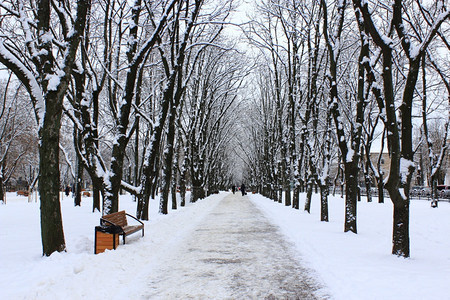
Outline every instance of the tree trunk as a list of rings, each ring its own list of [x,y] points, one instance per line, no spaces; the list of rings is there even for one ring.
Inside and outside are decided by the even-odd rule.
[[[435,172],[431,177],[431,207],[436,208],[438,207],[438,196],[437,183],[437,172]]]
[[[142,196],[138,198],[137,214],[137,218],[144,220],[148,220],[148,210],[150,198],[154,199],[155,195],[157,178],[158,174],[157,170],[158,160],[160,156],[160,144],[162,137],[163,129],[169,109],[169,103],[173,93],[173,86],[169,86],[164,93],[163,100],[161,104],[162,108],[158,118],[158,125],[154,129],[149,149],[145,159],[143,169],[141,181],[142,187],[143,185]]]
[[[384,203],[384,186],[383,177],[381,176],[382,177],[378,178],[377,186],[378,190],[378,203]]]
[[[93,187],[93,207],[92,212],[95,212],[96,210],[100,212],[101,210],[101,203],[100,188],[93,182],[92,181]]]
[[[305,192],[305,184],[304,180],[300,179],[300,192],[303,193]]]
[[[296,185],[294,188],[293,196],[293,200],[292,207],[295,209],[299,209],[299,199],[300,187]]]
[[[172,179],[171,191],[172,205],[172,210],[176,210],[177,208],[177,187],[176,178],[175,174],[173,174]]]
[[[187,170],[186,165],[186,158],[184,158],[181,170],[180,179],[180,196],[181,200],[180,205],[182,207],[184,207],[186,202],[186,174]],[[186,151],[183,152],[186,153]]]
[[[159,172],[157,172],[155,177],[152,183],[151,188],[151,198],[154,199],[155,199],[159,192],[158,190],[159,186]],[[159,171],[159,166],[158,169]],[[148,201],[147,202],[148,204]]]
[[[178,164],[180,153],[180,147],[179,138],[177,144],[176,149],[175,156],[173,164],[174,164],[172,173],[171,190],[172,205],[172,209],[175,210],[177,209],[177,189],[178,177],[179,171]]]
[[[352,171],[353,167],[350,163],[344,167],[346,185],[346,191],[345,204],[346,208],[345,215],[345,221],[344,232],[350,231],[357,234],[357,218],[356,220],[357,212],[357,192],[358,186],[356,174],[355,176]]]
[[[160,214],[168,214],[168,199],[169,193],[165,191],[165,184],[163,184],[163,190],[160,198],[159,211]]]
[[[285,195],[285,206],[291,206],[291,190],[289,185],[286,186]]]
[[[402,199],[400,194],[396,193],[395,195],[390,195],[399,198],[393,201],[394,205],[393,220],[393,245],[392,254],[404,257],[410,257],[410,250],[409,227],[409,199],[407,200]]]
[[[203,199],[205,197],[205,193],[204,188],[198,185],[193,185],[191,193],[191,198],[190,202],[193,203],[197,202],[199,199]]]
[[[123,172],[123,160],[125,153],[124,147],[126,143],[121,139],[125,139],[125,132],[122,132],[120,137],[117,137],[118,141],[113,146],[111,166],[111,175],[108,182],[106,180],[103,184],[104,195],[103,208],[103,213],[104,215],[113,213],[118,212],[119,202],[119,194]]]
[[[76,159],[76,181],[74,187],[73,196],[74,194],[74,205],[77,206],[81,206],[82,183],[83,177],[83,172],[84,170],[82,161],[77,156]]]
[[[361,188],[358,184],[357,189],[357,201],[360,202],[361,202]]]
[[[328,207],[328,203],[329,187],[326,185],[320,185],[321,205],[321,221],[328,222],[329,220]]]
[[[310,179],[307,185],[307,195],[305,202],[305,206],[304,210],[310,213],[311,205],[311,201],[313,189],[313,184]]]
[[[372,190],[371,192],[372,185],[372,181],[368,171],[368,169],[366,169],[364,178],[365,178],[366,193],[367,201],[368,202],[372,202]],[[368,166],[365,167],[368,168]]]
[[[3,177],[0,173],[0,204],[6,204],[5,191],[3,179]]]
[[[168,123],[169,129],[168,129],[166,145],[164,152],[165,156],[164,158],[165,162],[165,166],[163,171],[162,184],[162,193],[160,201],[160,213],[164,214],[168,214],[168,201],[170,188],[171,184],[173,163],[174,146],[175,136],[175,118],[176,110],[175,112],[176,107],[173,105],[170,113]]]
[[[155,166],[150,167],[147,163],[148,163],[147,158],[143,168],[143,175],[141,181],[142,186],[143,186],[141,195],[138,197],[137,206],[137,210],[136,215],[138,219],[143,220],[149,220],[149,210],[148,212],[150,198],[155,198],[152,194],[154,190],[151,186],[155,183],[151,179],[156,180],[156,177],[152,176],[155,173],[151,169],[155,167]],[[153,150],[154,142],[150,151],[160,151],[158,150]]]
[[[59,148],[62,107],[62,96],[60,100],[55,93],[49,93],[45,102],[46,110],[42,126],[39,131],[40,140],[39,147],[40,168],[39,179],[40,205],[41,233],[43,249],[43,255],[49,256],[56,251],[60,252],[66,250],[63,228],[59,194],[60,187],[59,154]]]
[[[271,191],[272,195],[271,199],[272,198],[274,202],[279,202],[278,195],[279,197],[278,193],[278,189],[277,191],[276,185],[272,184],[272,188]]]

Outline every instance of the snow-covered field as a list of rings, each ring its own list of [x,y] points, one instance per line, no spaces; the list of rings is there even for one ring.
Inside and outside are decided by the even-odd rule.
[[[169,211],[169,215],[164,216],[157,213],[158,203],[155,199],[151,203],[150,221],[146,222],[145,237],[140,239],[140,234],[131,235],[128,245],[120,245],[117,250],[94,255],[94,228],[99,224],[100,212],[92,213],[92,198],[83,198],[82,207],[74,207],[72,197],[63,197],[62,210],[67,253],[56,253],[49,257],[42,257],[40,234],[39,203],[35,202],[28,203],[27,198],[7,194],[7,205],[0,205],[0,299],[97,299],[101,297],[108,299],[140,299],[150,287],[138,279],[144,278],[168,262],[162,258],[174,251],[173,247],[189,237],[195,227],[228,193],[224,192],[175,211]],[[318,274],[318,280],[328,287],[329,293],[335,299],[450,299],[450,204],[442,201],[437,209],[432,209],[427,201],[415,200],[411,202],[411,258],[403,259],[391,255],[392,206],[389,201],[384,204],[360,202],[358,208],[358,234],[343,233],[344,200],[338,197],[330,199],[330,223],[320,222],[319,199],[315,194],[312,205],[311,214],[289,208],[258,195],[247,195],[273,223],[279,226],[304,263]],[[130,196],[122,196],[119,209],[125,209],[128,213],[135,214],[136,204]],[[170,263],[182,263],[182,256],[179,261]]]
[[[344,233],[344,200],[339,197],[330,198],[329,205],[330,223],[320,222],[320,200],[317,194],[312,203],[311,216],[302,211],[296,211],[259,196],[251,197],[271,220],[280,227],[282,231],[295,246],[300,254],[310,263],[310,267],[318,272],[334,297],[340,299],[450,299],[450,206],[448,202],[439,202],[439,208],[431,208],[429,201],[417,200],[411,201],[410,216],[410,229],[411,257],[406,259],[391,255],[392,241],[392,204],[388,198],[385,204],[358,202],[358,234]]]

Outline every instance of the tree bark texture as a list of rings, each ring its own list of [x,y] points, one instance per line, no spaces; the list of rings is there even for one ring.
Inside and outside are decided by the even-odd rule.
[[[346,187],[345,185],[346,193],[345,201],[346,205],[345,220],[344,232],[350,231],[357,234],[357,221],[356,217],[357,209],[357,192],[358,186],[357,177],[353,174],[352,167],[349,163],[345,167]]]
[[[293,200],[292,205],[293,208],[298,210],[299,208],[300,189],[300,187],[296,185],[294,188],[293,196]]]
[[[321,206],[321,221],[328,222],[329,220],[328,207],[328,203],[329,187],[325,185],[320,185]]]
[[[3,180],[3,177],[0,173],[0,204],[6,204],[5,191]]]
[[[174,150],[175,132],[175,113],[176,115],[175,107],[172,107],[169,119],[166,147],[164,153],[165,166],[163,170],[162,185],[162,193],[160,201],[160,213],[164,214],[168,214],[168,207],[169,195],[172,177],[173,161]]]
[[[398,199],[394,201],[393,224],[393,243],[392,254],[403,257],[410,257],[410,249],[409,226],[409,201],[405,201],[402,199]],[[401,198],[400,193],[395,196]]]
[[[192,188],[191,194],[191,198],[190,202],[194,203],[201,199],[205,198],[205,191],[203,187],[201,186],[195,185],[195,182]]]
[[[311,180],[309,180],[307,186],[305,205],[304,210],[310,213],[311,205],[312,196],[313,188],[313,184]]]
[[[93,192],[92,190],[93,196],[93,205],[92,212],[99,211],[100,213],[101,209],[101,196],[100,189],[93,183]]]
[[[44,118],[42,127],[39,131],[40,138],[39,155],[39,164],[40,170],[39,181],[40,203],[41,236],[44,255],[48,256],[56,251],[60,252],[66,250],[60,205],[60,181],[59,158],[59,143],[62,108],[62,98],[57,97],[56,93],[48,93],[46,101],[46,113]]]
[[[285,206],[291,206],[291,190],[289,185],[285,186]]]

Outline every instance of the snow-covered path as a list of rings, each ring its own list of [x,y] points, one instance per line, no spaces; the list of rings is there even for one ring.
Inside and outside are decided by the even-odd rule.
[[[309,271],[301,266],[291,253],[291,246],[286,244],[277,228],[269,222],[266,218],[247,197],[231,194],[221,200],[213,210],[208,214],[192,229],[192,233],[171,246],[176,251],[170,251],[153,271],[147,280],[148,286],[142,290],[148,290],[141,294],[144,298],[155,299],[184,299],[188,298],[203,299],[262,299],[266,298],[311,299],[317,298],[312,293],[320,287],[309,274]]]

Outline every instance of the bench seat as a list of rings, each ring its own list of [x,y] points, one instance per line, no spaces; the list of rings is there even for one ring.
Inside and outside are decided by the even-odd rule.
[[[142,225],[133,225],[129,226],[126,226],[122,228],[124,233],[127,235],[129,235],[143,229]]]

